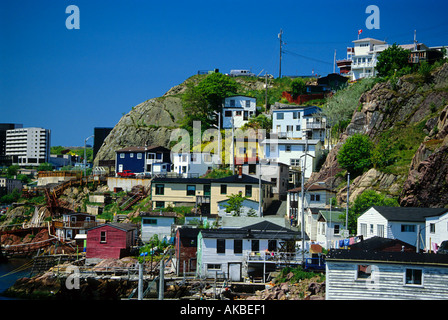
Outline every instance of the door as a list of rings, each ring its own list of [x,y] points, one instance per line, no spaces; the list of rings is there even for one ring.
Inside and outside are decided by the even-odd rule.
[[[230,263],[228,264],[229,272],[229,278],[231,281],[235,281],[240,282],[241,280],[241,263]]]
[[[121,172],[119,173],[123,172],[123,164],[119,164],[118,168],[118,172]]]

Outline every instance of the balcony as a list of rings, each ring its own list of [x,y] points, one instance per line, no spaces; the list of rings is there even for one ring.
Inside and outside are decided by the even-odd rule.
[[[87,229],[95,227],[101,223],[94,221],[81,221],[77,222],[69,221],[54,221],[53,224],[54,227],[60,229]]]
[[[286,263],[293,264],[300,264],[302,261],[302,255],[298,253],[290,252],[278,252],[274,251],[272,252],[247,252],[245,256],[245,261],[252,263],[269,263],[282,264]]]

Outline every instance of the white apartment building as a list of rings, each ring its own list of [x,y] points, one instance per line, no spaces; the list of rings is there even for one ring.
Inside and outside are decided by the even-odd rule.
[[[370,38],[366,38],[353,41],[354,45],[351,68],[351,79],[352,81],[364,78],[376,76],[375,68],[377,63],[377,58],[380,53],[386,49],[387,49],[388,45],[383,41]]]
[[[319,140],[311,140],[273,139],[264,139],[261,144],[264,146],[264,152],[265,158],[269,160],[286,164],[292,167],[297,167],[301,168],[304,164],[306,165],[304,178],[308,179],[311,175],[316,169],[317,164],[323,153],[322,146],[322,142]],[[306,154],[305,152],[306,144],[308,146]],[[306,164],[304,162],[306,156]]]
[[[207,171],[218,167],[220,161],[219,156],[214,154],[204,153],[197,152],[197,153],[171,153],[172,168],[172,172],[176,173],[186,178],[189,177],[198,177],[204,175]]]
[[[50,154],[50,130],[41,128],[31,127],[33,128],[19,128],[8,130],[6,132],[6,155],[13,157],[14,164],[17,164],[21,166],[37,166],[43,163],[49,162]]]
[[[233,126],[235,129],[241,127],[248,122],[250,118],[256,115],[256,99],[252,97],[244,96],[232,96],[224,99],[224,104],[222,110],[222,129],[228,129],[232,128],[232,118],[233,120]]]
[[[325,129],[326,127],[326,117],[322,113],[321,108],[314,106],[294,106],[278,105],[272,111],[272,132],[277,134],[278,138],[297,139],[305,139],[304,132],[308,133],[308,139],[313,139],[322,141],[324,144],[326,133]]]

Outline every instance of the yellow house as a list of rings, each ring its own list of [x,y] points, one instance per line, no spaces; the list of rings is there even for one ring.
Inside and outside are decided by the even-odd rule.
[[[203,215],[209,214],[214,215],[225,215],[225,204],[231,194],[235,195],[241,193],[242,196],[247,197],[243,204],[244,208],[243,213],[253,209],[258,215],[258,208],[260,196],[259,179],[244,174],[240,174],[218,179],[184,178],[164,178],[162,177],[154,178],[151,184],[153,209],[164,208],[171,206],[186,206],[197,207]],[[262,197],[263,211],[267,209],[273,200],[272,183],[266,181],[262,181]]]

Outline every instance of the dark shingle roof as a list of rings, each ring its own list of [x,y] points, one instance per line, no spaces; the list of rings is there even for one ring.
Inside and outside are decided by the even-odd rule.
[[[222,183],[242,183],[257,184],[259,183],[259,179],[245,174],[240,175],[242,176],[236,175],[230,176],[218,179],[213,179],[213,182]],[[263,180],[262,179],[262,183],[266,184],[270,184],[272,183],[267,181]]]
[[[381,263],[407,264],[430,265],[437,265],[445,267],[448,267],[448,255],[444,254],[421,253],[411,252],[386,252],[384,251],[374,252],[362,250],[331,249],[326,257],[326,262],[336,261],[359,262],[370,263],[374,262]]]
[[[448,212],[448,208],[431,208],[409,207],[392,207],[374,206],[373,208],[378,212],[385,218],[390,221],[401,221],[420,222],[424,222],[426,217],[439,216],[447,212]]]
[[[255,178],[248,175],[242,174],[241,178],[237,175],[230,176],[222,178],[217,179],[199,178],[181,178],[157,177],[153,179],[153,182],[180,183],[193,184],[209,184],[213,182],[218,183],[238,183],[255,184],[259,184],[258,178]],[[263,180],[262,181],[263,184],[271,184],[273,183]]]

